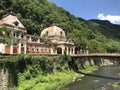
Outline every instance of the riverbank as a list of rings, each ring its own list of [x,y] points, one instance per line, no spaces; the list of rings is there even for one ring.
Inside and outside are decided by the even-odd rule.
[[[8,70],[9,74],[8,76],[9,76],[7,81],[8,81],[8,88],[12,90],[58,90],[63,87],[69,83],[76,81],[79,77],[83,76],[83,74],[79,72],[88,73],[89,73],[97,68],[94,64],[86,63],[85,62],[85,61],[80,62],[71,58],[70,56],[62,55],[58,57],[42,56],[34,57],[30,55],[31,56],[18,55],[20,56],[14,57],[10,56],[10,58],[6,57],[2,57],[3,59],[2,58],[0,65],[1,63],[1,69]],[[88,62],[87,59],[86,62]],[[2,83],[4,83],[3,81]]]
[[[91,73],[96,70],[98,70],[98,67],[94,65],[93,66],[87,65],[89,66],[85,66],[84,69],[79,69],[78,73],[73,72],[75,73],[74,76],[71,81],[67,81],[70,83],[74,83],[76,81],[82,80],[81,79],[82,76],[83,78],[85,73],[86,74],[87,74]],[[67,84],[66,83],[66,85],[67,85]],[[64,85],[64,87],[65,87],[65,86]],[[62,90],[62,89],[61,88],[61,90]],[[84,73],[84,74],[83,74],[83,73]]]
[[[39,75],[38,77],[30,79],[31,80],[24,80],[19,82],[19,87],[18,85],[17,90],[57,90],[61,87],[62,87],[72,80],[72,79],[75,75],[76,74],[72,71],[63,71],[61,72],[55,72],[51,74],[43,75]]]
[[[60,72],[55,72],[50,74],[44,75],[40,75],[35,78],[33,78],[29,80],[20,80],[18,84],[19,86],[18,85],[17,90],[58,90],[63,87],[69,83],[73,82],[75,78],[76,79],[82,76],[83,76],[83,75],[79,73],[75,73],[74,71],[62,71]],[[92,71],[97,69],[97,67],[95,66],[86,66],[85,69],[83,69],[79,70],[85,73],[90,73]],[[19,74],[19,78],[22,78],[22,76],[23,75]]]

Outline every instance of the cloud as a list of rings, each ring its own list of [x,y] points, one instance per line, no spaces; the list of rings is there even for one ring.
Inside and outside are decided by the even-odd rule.
[[[98,14],[97,18],[101,20],[109,20],[111,23],[116,24],[120,24],[120,16],[116,15],[106,15],[105,17],[105,15],[101,13],[102,14]]]

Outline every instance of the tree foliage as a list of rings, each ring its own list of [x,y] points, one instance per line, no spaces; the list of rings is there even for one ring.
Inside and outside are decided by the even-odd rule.
[[[2,43],[6,44],[11,45],[11,41],[12,35],[11,31],[5,26],[0,26],[0,43]]]
[[[53,24],[54,24],[62,28],[66,33],[68,38],[74,41],[75,45],[77,45],[78,48],[86,49],[87,46],[91,53],[92,52],[111,52],[111,50],[113,45],[114,45],[115,48],[117,48],[119,47],[113,43],[119,43],[120,39],[120,25],[116,25],[109,23],[111,22],[106,21],[94,20],[90,20],[88,21],[81,18],[77,18],[73,15],[63,9],[64,8],[58,7],[54,4],[50,2],[47,1],[49,0],[0,0],[0,18],[2,18],[2,16],[11,11],[15,12],[17,16],[26,28],[29,35],[30,34],[37,35],[39,36],[42,30],[47,27]],[[119,52],[119,50],[118,49],[114,49],[112,52]]]

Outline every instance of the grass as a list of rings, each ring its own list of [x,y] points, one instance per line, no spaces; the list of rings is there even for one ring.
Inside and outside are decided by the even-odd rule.
[[[27,80],[23,79],[22,75],[19,75],[19,79],[20,79],[18,83],[19,87],[18,85],[17,90],[58,90],[62,87],[63,87],[67,84],[71,82],[73,79],[73,77],[80,77],[81,75],[81,74],[73,72],[74,71],[64,71],[60,72],[55,72],[50,74],[44,75],[40,75],[35,78],[33,78],[29,80]],[[88,73],[98,68],[95,66],[86,66],[85,69],[78,70],[84,73]]]
[[[36,78],[33,78],[29,80],[20,81],[19,84],[18,88],[16,89],[19,90],[60,90],[58,89],[64,86],[70,82],[71,82],[71,81],[75,75],[76,73],[72,71],[63,71],[61,72],[55,72],[51,74],[45,75],[47,76],[40,75]]]
[[[93,65],[94,66],[87,65],[89,66],[85,66],[85,69],[80,69],[79,72],[81,72],[86,73],[86,74],[91,72],[95,70],[97,70],[97,66]]]

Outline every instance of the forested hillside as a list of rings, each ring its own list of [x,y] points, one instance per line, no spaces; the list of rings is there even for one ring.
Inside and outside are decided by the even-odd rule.
[[[59,7],[52,3],[47,0],[0,0],[0,19],[4,15],[11,11],[13,11],[17,16],[26,28],[29,34],[40,35],[42,29],[47,27],[53,24],[54,24],[60,27],[65,30],[68,39],[70,39],[74,41],[78,49],[86,49],[86,46],[89,50],[89,51],[94,53],[97,52],[120,52],[120,26],[118,25],[114,25],[107,21],[93,20],[88,21],[81,18],[78,18],[66,11],[63,8]]]

